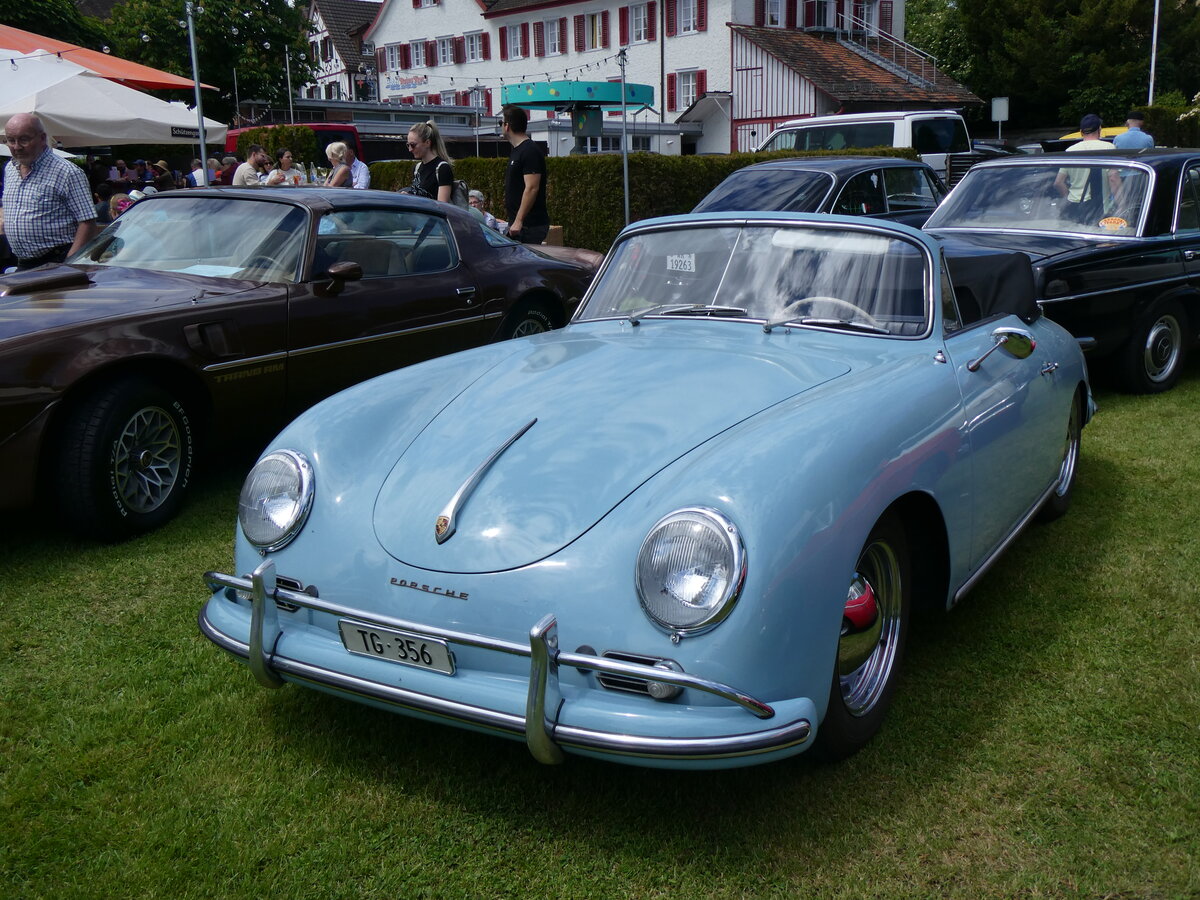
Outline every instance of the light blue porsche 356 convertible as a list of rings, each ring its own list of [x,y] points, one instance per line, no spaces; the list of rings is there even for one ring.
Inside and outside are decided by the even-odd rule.
[[[554,763],[570,752],[648,766],[714,768],[766,762],[808,750],[834,760],[859,750],[880,727],[896,684],[913,607],[956,604],[1029,521],[1065,513],[1077,471],[1081,431],[1094,409],[1077,341],[1039,313],[1026,256],[985,250],[947,260],[935,239],[901,225],[829,216],[736,212],[638,222],[621,233],[573,321],[562,331],[495,344],[408,367],[344,391],[297,418],[262,454],[241,489],[234,575],[210,571],[200,630],[270,687],[292,682],[407,715],[521,739],[539,762]]]

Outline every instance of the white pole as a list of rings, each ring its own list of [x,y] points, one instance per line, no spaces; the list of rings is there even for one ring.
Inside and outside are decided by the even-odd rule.
[[[630,210],[628,158],[627,122],[626,66],[627,62],[627,51],[623,48],[618,56],[621,73],[621,144],[623,175],[624,199],[624,222],[626,226],[630,224]]]
[[[195,101],[198,121],[198,139],[200,151],[199,157],[204,164],[201,168],[199,179],[201,186],[207,186],[208,182],[207,171],[206,138],[201,95],[201,88],[198,69],[193,14],[193,4],[190,0],[186,0],[185,7],[186,18],[188,30]]]
[[[1148,99],[1147,103],[1150,107],[1154,104],[1155,84],[1156,57],[1159,23],[1159,16],[1160,0],[1155,0],[1154,7],[1154,12],[1149,86]]]

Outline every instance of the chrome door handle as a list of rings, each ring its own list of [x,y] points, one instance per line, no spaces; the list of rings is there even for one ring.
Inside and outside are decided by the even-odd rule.
[[[1048,375],[1056,371],[1059,366],[1058,362],[1047,362],[1041,367],[1040,374],[1043,376]]]
[[[1193,250],[1185,250],[1183,254],[1185,261],[1191,261],[1195,260],[1197,256],[1197,252]]]

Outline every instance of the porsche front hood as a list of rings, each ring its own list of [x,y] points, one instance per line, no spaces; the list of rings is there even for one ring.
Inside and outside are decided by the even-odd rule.
[[[530,341],[449,402],[403,451],[379,492],[374,513],[375,534],[389,554],[409,565],[441,572],[480,573],[511,569],[541,560],[576,539],[654,474],[705,441],[762,410],[849,371],[847,364],[821,355],[804,358],[767,334],[752,352],[747,352],[747,331],[754,326],[694,322],[683,328],[648,322],[639,327],[599,333],[573,329]]]

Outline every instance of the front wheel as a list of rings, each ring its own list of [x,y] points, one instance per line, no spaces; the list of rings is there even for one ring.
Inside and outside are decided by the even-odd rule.
[[[812,752],[825,761],[840,760],[858,751],[879,730],[895,689],[908,629],[911,590],[908,546],[902,523],[893,515],[887,515],[876,524],[863,548],[848,587],[826,715],[819,728]]]
[[[1127,388],[1136,393],[1159,393],[1172,389],[1180,376],[1186,352],[1186,317],[1180,304],[1174,300],[1157,304],[1139,319],[1129,339],[1121,352],[1122,381]]]
[[[192,474],[195,450],[192,422],[183,402],[160,388],[139,379],[127,379],[104,386],[76,405],[64,427],[59,453],[57,485],[60,511],[74,530],[110,541],[155,528],[173,517],[181,505]]]
[[[549,313],[541,305],[533,304],[514,310],[505,322],[501,332],[501,339],[518,338],[546,332],[554,329],[554,323]]]

